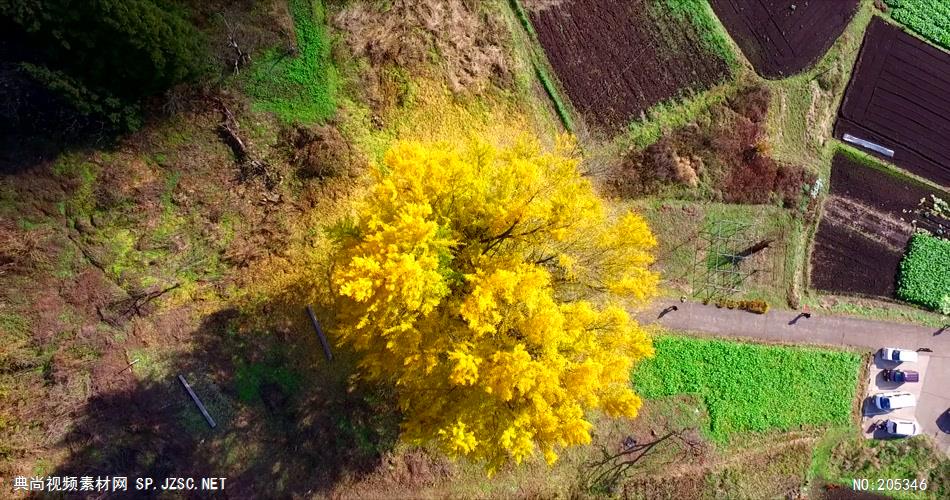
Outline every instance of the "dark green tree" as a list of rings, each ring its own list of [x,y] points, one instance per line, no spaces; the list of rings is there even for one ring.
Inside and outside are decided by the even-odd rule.
[[[81,111],[98,113],[114,122],[115,116],[109,116],[114,110],[137,103],[143,98],[157,94],[176,84],[196,77],[209,65],[203,35],[186,18],[182,10],[164,0],[0,0],[0,15],[17,27],[18,32],[8,36],[16,37],[32,50],[24,60],[30,74],[74,102]]]

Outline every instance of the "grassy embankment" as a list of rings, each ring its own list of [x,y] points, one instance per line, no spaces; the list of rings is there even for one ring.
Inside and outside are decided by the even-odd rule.
[[[897,499],[945,499],[950,492],[950,460],[924,436],[898,440],[867,440],[852,430],[835,429],[828,432],[814,448],[808,475],[815,491],[824,483],[836,484],[850,489],[854,479],[868,479],[870,489],[885,488],[879,481],[900,479],[900,485],[904,485],[904,480],[917,482],[917,489],[884,491],[878,492]]]

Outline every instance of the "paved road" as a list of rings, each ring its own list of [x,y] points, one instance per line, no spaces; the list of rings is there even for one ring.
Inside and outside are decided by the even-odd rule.
[[[762,315],[688,302],[659,301],[638,316],[642,323],[658,323],[670,329],[689,331],[705,335],[755,339],[777,342],[852,347],[871,351],[886,346],[915,349],[928,348],[932,350],[922,386],[916,416],[926,434],[932,436],[943,450],[950,455],[950,435],[940,429],[950,430],[950,420],[944,414],[950,407],[950,329],[944,332],[934,328],[837,316],[822,316],[814,313],[811,318],[797,317],[797,312],[775,311]],[[660,316],[661,311],[674,304],[679,309]]]

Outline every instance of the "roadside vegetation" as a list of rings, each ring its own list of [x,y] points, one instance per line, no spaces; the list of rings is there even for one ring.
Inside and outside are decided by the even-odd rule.
[[[850,489],[853,480],[867,479],[871,488],[885,487],[879,481],[901,479],[900,484],[904,486],[904,480],[915,481],[918,487],[912,489],[902,489],[898,487],[886,492],[888,497],[900,499],[945,498],[950,492],[950,460],[923,436],[900,440],[868,440],[860,435],[829,435],[830,440],[817,447],[811,473],[826,482]]]

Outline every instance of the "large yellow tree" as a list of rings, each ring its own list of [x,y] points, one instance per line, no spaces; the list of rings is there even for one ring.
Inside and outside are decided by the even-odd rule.
[[[484,460],[492,470],[510,460],[519,463],[539,453],[552,464],[560,448],[589,442],[591,425],[585,414],[597,408],[612,416],[635,416],[641,403],[629,384],[631,368],[653,352],[650,338],[626,311],[627,306],[647,300],[655,293],[658,277],[648,269],[656,241],[642,218],[632,213],[611,213],[579,172],[572,140],[563,137],[552,151],[544,151],[536,140],[524,138],[502,148],[478,140],[462,145],[401,142],[390,149],[376,172],[376,183],[359,207],[356,225],[342,240],[332,279],[340,316],[338,340],[361,353],[360,374],[370,380],[395,384],[403,417],[402,438],[417,444],[434,440],[450,455]]]

